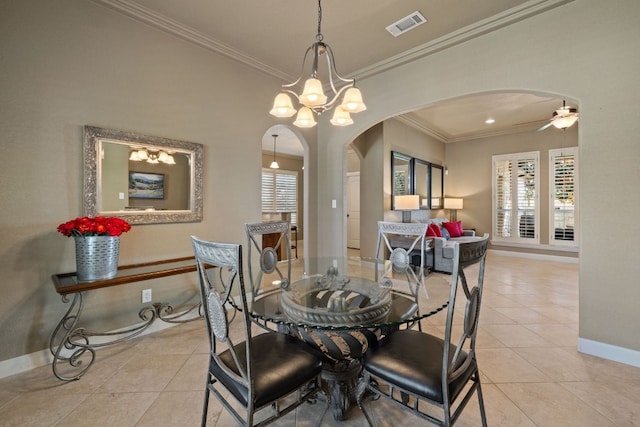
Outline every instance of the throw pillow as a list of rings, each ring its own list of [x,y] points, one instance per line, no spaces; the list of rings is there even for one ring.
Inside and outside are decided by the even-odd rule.
[[[449,240],[451,236],[448,230],[444,225],[446,223],[443,223],[443,225],[440,229],[442,236],[440,236],[444,238],[447,240]]]
[[[426,235],[428,237],[442,237],[442,235],[438,226],[434,224],[429,224]]]
[[[461,221],[457,221],[453,222],[447,222],[443,223],[444,228],[446,228],[449,233],[451,237],[459,237],[463,235],[462,224],[461,226]]]

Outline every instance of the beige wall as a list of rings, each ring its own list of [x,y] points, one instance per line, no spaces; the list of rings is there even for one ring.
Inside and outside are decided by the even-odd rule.
[[[445,178],[445,194],[464,198],[464,209],[458,211],[457,215],[465,227],[476,228],[477,234],[492,233],[492,155],[539,151],[540,166],[538,171],[540,178],[539,184],[540,222],[540,245],[549,245],[549,195],[548,162],[549,150],[564,147],[573,147],[578,145],[578,125],[566,130],[566,135],[554,128],[541,132],[534,131],[446,144],[447,165],[449,173]],[[527,252],[543,253],[573,257],[577,256],[577,252],[555,251],[545,247],[545,250],[535,250],[527,249]],[[512,248],[492,246],[492,248],[513,250]]]
[[[332,128],[324,121],[319,124],[318,169],[330,177],[318,194],[318,229],[332,232],[318,232],[318,253],[335,254],[343,250],[344,220],[341,210],[330,210],[329,200],[342,191],[343,182],[334,177],[342,175],[340,148],[373,124],[393,116],[440,100],[483,91],[520,90],[553,94],[577,101],[580,106],[579,145],[581,203],[580,302],[579,336],[583,339],[640,351],[640,336],[637,332],[637,302],[640,298],[640,287],[634,285],[640,273],[640,248],[633,239],[640,234],[640,222],[625,220],[625,227],[603,227],[601,223],[612,217],[611,209],[615,207],[615,218],[634,218],[640,204],[640,193],[636,188],[640,178],[640,147],[637,136],[640,132],[637,76],[640,69],[640,57],[637,53],[640,30],[636,19],[640,12],[640,2],[633,0],[617,1],[615,9],[608,3],[595,0],[577,0],[566,5],[406,64],[402,67],[358,81],[369,108],[358,115],[353,126],[341,129]]]
[[[261,220],[260,203],[261,137],[273,123],[267,112],[268,103],[282,82],[86,0],[4,2],[0,19],[0,124],[1,128],[0,187],[4,206],[0,214],[0,343],[0,361],[45,349],[54,326],[67,308],[51,284],[50,275],[75,270],[74,241],[55,232],[59,224],[82,215],[83,125],[91,125],[201,143],[204,147],[204,215],[203,222],[136,226],[121,238],[120,264],[191,255],[190,235],[230,242],[245,242],[244,223]],[[87,293],[84,318],[96,330],[108,330],[139,322],[140,290],[153,285],[155,301],[178,302],[197,293],[195,276],[183,276]],[[302,134],[313,154],[316,134]],[[265,104],[246,104],[246,98],[265,99]],[[306,169],[315,174],[313,163]],[[315,209],[314,197],[308,202]]]
[[[4,3],[0,17],[0,127],[0,191],[4,200],[0,220],[0,293],[0,361],[45,349],[50,333],[66,307],[51,285],[50,274],[75,270],[73,242],[55,232],[56,225],[82,214],[82,125],[92,125],[196,142],[204,144],[204,220],[200,223],[136,226],[122,238],[121,263],[191,254],[189,235],[234,242],[245,241],[243,223],[260,220],[261,137],[273,123],[265,110],[281,82],[86,0],[32,0]],[[310,245],[308,254],[333,255],[345,252],[346,230],[344,206],[344,147],[370,127],[400,113],[456,96],[492,90],[529,90],[577,100],[581,113],[579,140],[581,169],[580,337],[640,351],[637,310],[640,249],[633,239],[640,234],[640,223],[632,221],[640,205],[640,145],[637,137],[640,133],[637,78],[640,67],[638,48],[640,3],[635,0],[618,0],[615,7],[598,0],[577,0],[559,8],[403,65],[397,69],[358,80],[369,110],[358,114],[352,127],[333,129],[323,115],[317,128],[298,133],[304,140],[307,159],[303,177],[308,184],[305,243]],[[132,285],[88,293],[85,310],[89,325],[104,330],[135,323],[142,285]],[[153,294],[171,303],[195,292],[194,277],[164,279]],[[601,226],[613,218],[625,221],[625,227]],[[266,99],[265,104],[246,104],[246,99]],[[338,201],[338,209],[331,209],[332,198]]]

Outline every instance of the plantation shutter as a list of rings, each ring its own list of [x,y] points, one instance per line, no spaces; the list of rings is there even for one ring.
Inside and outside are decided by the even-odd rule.
[[[511,179],[512,173],[511,162],[508,160],[497,160],[495,163],[495,171],[494,175],[496,182],[495,215],[494,219],[496,224],[494,234],[495,236],[504,237],[511,237]]]
[[[539,175],[538,171],[539,165],[539,153],[535,152],[493,156],[493,231],[494,239],[499,241],[528,242],[538,243],[539,210],[538,195]]]
[[[290,220],[292,225],[297,225],[297,172],[280,170],[263,169],[262,174],[262,211],[274,213],[290,212],[291,216]]]
[[[576,226],[577,212],[577,195],[578,191],[577,182],[577,147],[566,149],[550,150],[549,154],[550,174],[549,180],[551,201],[550,224],[550,243],[555,245],[570,246],[577,246]]]

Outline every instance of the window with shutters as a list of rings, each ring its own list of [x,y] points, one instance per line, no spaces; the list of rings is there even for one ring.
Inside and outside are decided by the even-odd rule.
[[[493,240],[524,243],[539,243],[539,152],[530,152],[493,156]]]
[[[262,169],[262,212],[278,213],[287,212],[291,212],[291,225],[297,225],[297,172],[271,169]]]
[[[549,192],[550,196],[549,241],[551,245],[578,247],[578,240],[576,223],[578,216],[578,170],[577,147],[552,150],[549,151]]]

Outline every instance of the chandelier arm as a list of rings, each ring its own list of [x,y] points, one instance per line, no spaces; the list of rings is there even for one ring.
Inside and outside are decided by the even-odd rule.
[[[306,51],[302,62],[301,71],[299,76],[294,82],[287,84],[280,85],[283,89],[293,87],[300,83],[304,75],[304,71],[307,58],[308,54],[312,50],[314,46],[312,44]],[[286,90],[288,92],[293,93],[293,92]],[[294,94],[299,99],[298,95]]]
[[[319,113],[326,111],[332,108],[335,103],[342,94],[344,92],[349,88],[353,86],[350,86],[346,85],[336,92],[334,96],[332,97],[330,101],[326,102],[324,105],[311,108],[314,112]],[[322,107],[321,109],[318,107]]]
[[[332,49],[329,45],[325,44],[324,45],[326,52],[327,62],[329,73],[329,79],[330,85],[334,93],[338,93],[338,91],[335,87],[334,80],[334,76],[343,82],[348,83],[348,85],[344,86],[341,91],[347,87],[351,87],[355,86],[355,79],[350,79],[344,78],[338,74],[335,64],[335,61]]]

